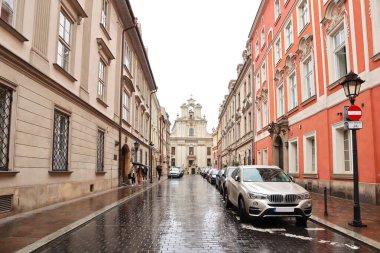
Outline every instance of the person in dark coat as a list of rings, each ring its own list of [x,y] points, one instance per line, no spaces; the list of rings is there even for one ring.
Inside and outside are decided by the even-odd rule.
[[[156,168],[158,175],[158,180],[160,180],[161,175],[162,171],[162,167],[159,163]]]

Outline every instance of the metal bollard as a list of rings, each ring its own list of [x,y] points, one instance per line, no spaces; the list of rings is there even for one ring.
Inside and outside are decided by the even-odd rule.
[[[327,207],[327,187],[324,187],[324,208],[325,206],[324,212],[324,216],[328,216]]]

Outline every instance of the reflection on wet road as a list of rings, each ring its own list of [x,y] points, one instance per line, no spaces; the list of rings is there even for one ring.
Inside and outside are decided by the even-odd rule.
[[[319,252],[376,252],[362,244],[328,229],[309,221],[306,226],[298,226],[293,219],[271,219],[253,223],[241,224],[236,209],[226,210],[221,196],[214,187],[198,175],[186,176],[180,179],[169,179],[115,208],[103,214],[76,230],[59,238],[37,252]]]

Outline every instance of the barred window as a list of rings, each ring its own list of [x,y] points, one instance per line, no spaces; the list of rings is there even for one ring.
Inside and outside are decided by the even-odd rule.
[[[8,89],[3,86],[0,86],[0,171],[5,171],[9,170],[8,166],[9,166],[9,148],[10,128],[11,111],[12,97],[12,90]]]
[[[104,171],[104,132],[100,130],[98,130],[97,145],[97,171],[99,172]]]
[[[52,169],[54,171],[68,171],[68,148],[69,126],[69,116],[57,110],[56,109],[54,117],[54,125],[53,148],[53,153],[52,162],[53,160]]]

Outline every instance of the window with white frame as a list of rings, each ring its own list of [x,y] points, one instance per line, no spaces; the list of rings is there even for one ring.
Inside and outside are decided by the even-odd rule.
[[[345,33],[344,26],[341,26],[333,36],[333,52],[335,69],[334,74],[335,80],[337,80],[347,74],[347,67],[346,52]]]
[[[262,126],[261,125],[261,112],[260,108],[257,108],[257,117],[256,115],[257,121],[257,130],[261,130]]]
[[[122,119],[128,122],[129,122],[129,116],[130,112],[129,105],[130,98],[127,92],[127,91],[124,90],[123,93],[123,108]]]
[[[299,163],[298,144],[298,139],[288,140],[289,148],[289,172],[294,174],[299,173]]]
[[[263,104],[263,127],[267,126],[268,124],[268,105],[267,101],[264,101]]]
[[[313,70],[313,61],[311,56],[310,55],[303,63],[303,79],[302,77],[303,85],[303,101],[304,101],[315,95],[314,83]]]
[[[255,46],[255,58],[257,58],[259,54],[260,47],[259,46],[259,40],[257,40]]]
[[[7,23],[12,26],[14,26],[15,20],[15,14],[16,0],[0,0],[1,11],[0,14],[0,18]]]
[[[275,44],[275,62],[276,64],[280,61],[282,56],[281,43],[281,38],[278,38],[278,39]]]
[[[309,133],[311,134],[304,135],[304,173],[307,174],[316,174],[317,172],[317,154],[316,141],[316,137],[315,133]]]
[[[279,117],[283,115],[284,113],[284,87],[283,83],[280,83],[277,88],[277,117]]]
[[[107,0],[102,0],[102,6],[101,19],[101,23],[106,29],[107,27],[109,7],[109,1]]]
[[[281,12],[280,11],[280,0],[275,0],[275,1],[274,5],[275,4],[274,8],[275,12],[275,20],[276,22],[279,17]]]
[[[261,72],[262,82],[263,84],[266,80],[266,66],[264,62],[261,68]]]
[[[287,25],[286,24],[285,31],[285,49],[287,50],[293,43],[293,28],[292,21],[291,19]]]
[[[288,76],[288,88],[289,92],[288,97],[288,110],[290,110],[294,108],[298,105],[297,94],[297,84],[295,72],[294,72]]]
[[[333,147],[333,166],[334,174],[353,174],[352,165],[352,141],[351,130],[344,130],[344,123],[340,122],[332,127]]]
[[[372,27],[372,34],[373,40],[372,38],[373,44],[373,59],[376,60],[380,59],[380,11],[380,0],[372,0],[371,5],[371,13],[372,13],[371,17],[372,23],[371,21]]]
[[[127,70],[131,71],[132,61],[132,53],[129,47],[127,40],[125,40],[124,43],[124,65],[129,69]]]
[[[257,165],[262,165],[262,160],[261,151],[259,150],[257,154]]]
[[[102,59],[99,63],[98,78],[98,96],[101,100],[105,100],[105,96],[106,78],[106,66]]]
[[[297,10],[298,14],[298,33],[300,33],[303,29],[309,22],[309,17],[308,4],[308,0],[302,0],[298,6]]]
[[[268,149],[264,149],[263,152],[263,165],[268,165]]]
[[[261,46],[262,48],[265,44],[265,28],[263,27],[261,31]]]
[[[139,105],[140,104],[136,103],[135,108],[135,130],[139,129],[138,128],[138,121],[139,109]]]
[[[260,83],[260,71],[258,71],[256,75],[256,91],[259,90],[260,86],[261,86]]]
[[[57,59],[57,64],[66,71],[68,72],[69,70],[69,65],[71,48],[72,26],[72,22],[68,17],[66,13],[64,13],[61,9],[60,13],[59,22],[59,34],[58,38]]]

